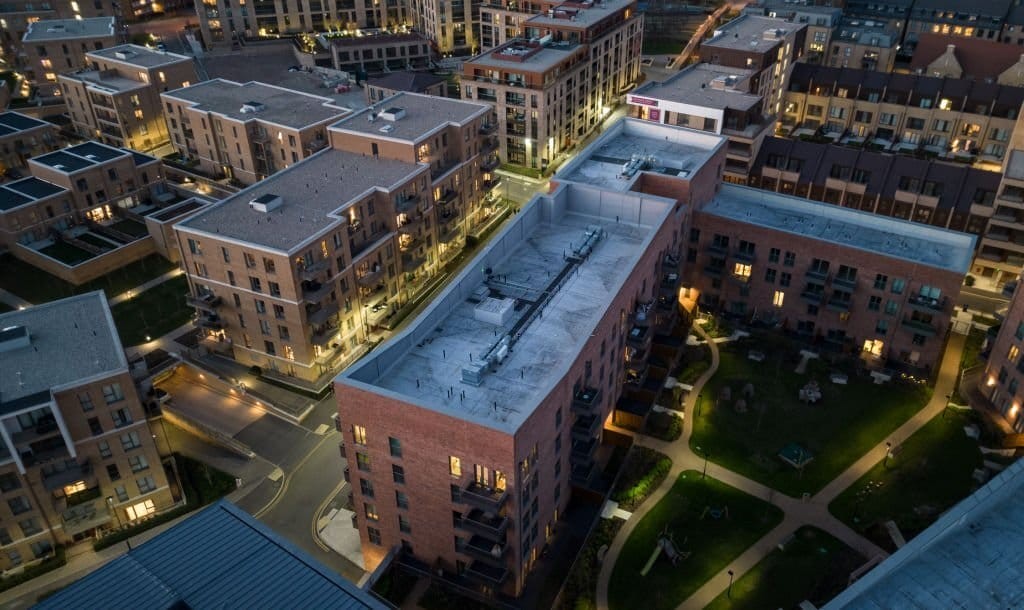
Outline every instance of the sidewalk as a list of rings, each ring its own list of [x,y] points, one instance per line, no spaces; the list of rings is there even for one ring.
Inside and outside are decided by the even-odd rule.
[[[133,288],[115,296],[109,299],[108,302],[111,307],[125,301],[133,298],[144,292],[169,280],[179,276],[185,273],[179,268],[175,268],[145,282]]]

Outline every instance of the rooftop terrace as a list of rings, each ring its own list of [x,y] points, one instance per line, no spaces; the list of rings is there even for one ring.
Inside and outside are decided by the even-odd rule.
[[[41,127],[52,126],[52,124],[12,111],[0,113],[0,137],[16,134],[20,132]]]
[[[85,83],[90,88],[106,93],[116,93],[134,90],[149,86],[145,82],[121,76],[115,70],[105,70],[84,69],[60,75],[60,78],[67,78]]]
[[[590,0],[564,2],[547,13],[540,13],[532,17],[525,22],[524,27],[547,27],[584,29],[596,23],[617,11],[636,4],[636,0],[606,0],[596,3]]]
[[[97,58],[118,62],[143,68],[155,68],[161,66],[184,61],[193,62],[191,57],[163,51],[156,51],[143,46],[131,44],[125,44],[105,49],[92,51],[88,55]]]
[[[547,196],[536,196],[409,328],[338,377],[339,382],[363,387],[440,413],[512,434],[523,423],[563,377],[645,251],[656,229],[669,218],[675,202],[637,193],[609,193],[586,185],[564,184]]]
[[[488,104],[458,100],[408,92],[400,92],[373,106],[360,110],[330,126],[331,130],[368,135],[381,139],[414,142],[447,124],[466,125],[471,121],[490,112],[492,107]],[[391,120],[381,117],[381,113],[392,109],[401,110],[405,113],[397,120]],[[371,113],[375,116],[373,121],[369,120]]]
[[[779,43],[787,35],[798,29],[805,28],[805,24],[792,23],[781,19],[744,14],[716,30],[714,37],[702,43],[703,47],[712,47],[760,53],[766,52]]]
[[[642,171],[687,178],[704,164],[725,140],[720,136],[683,128],[656,124],[634,119],[623,119],[604,131],[601,137],[558,171],[555,179],[591,185],[611,191],[629,191]]]
[[[0,214],[27,204],[64,192],[64,188],[34,177],[29,177],[0,185]]]
[[[84,143],[35,157],[31,158],[29,163],[36,163],[69,174],[130,155],[137,166],[157,160],[153,157],[134,151],[112,147],[95,141],[89,141]]]
[[[471,59],[465,63],[471,67],[476,66],[496,68],[518,72],[531,72],[542,73],[558,65],[567,59],[573,56],[573,52],[579,45],[568,43],[548,44],[539,50],[530,54],[529,43],[525,40],[513,40],[506,44],[486,52]],[[510,50],[517,55],[509,55]]]
[[[0,351],[0,413],[8,413],[15,409],[49,401],[49,391],[86,378],[127,368],[127,362],[103,292],[97,291],[0,315]],[[14,330],[17,326],[27,330],[27,342]]]
[[[260,120],[295,129],[299,129],[340,117],[347,113],[347,109],[335,105],[331,98],[312,95],[281,87],[253,81],[244,84],[224,79],[214,79],[162,94],[164,97],[192,102],[193,108],[202,111],[216,113],[240,121]]]
[[[394,190],[417,174],[428,171],[428,165],[417,165],[331,149],[326,149],[269,177],[226,199],[178,225],[186,231],[204,233],[217,238],[234,239],[282,252],[288,252],[305,243],[313,236],[340,222],[343,216],[339,212],[374,190]],[[250,202],[261,197],[275,195],[283,199],[282,205],[271,212],[257,211],[250,206]]]
[[[661,83],[654,82],[648,83],[635,90],[632,94],[667,101],[720,110],[730,109],[745,111],[752,109],[762,100],[761,96],[746,91],[749,85],[748,80],[753,72],[748,70],[704,63],[698,63],[680,72]]]
[[[705,213],[823,241],[838,244],[963,274],[968,271],[973,256],[975,236],[860,211],[730,184],[722,184],[714,199],[699,208]]]
[[[23,42],[38,42],[79,38],[90,38],[113,37],[115,33],[115,17],[95,17],[83,19],[61,19],[43,20],[30,23],[26,32],[23,37]]]

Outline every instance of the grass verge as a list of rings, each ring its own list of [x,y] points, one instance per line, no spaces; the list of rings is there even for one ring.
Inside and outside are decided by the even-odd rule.
[[[150,255],[85,284],[75,286],[9,255],[0,256],[0,287],[33,303],[42,303],[97,290],[104,290],[109,298],[129,290],[174,268],[174,264],[156,254]]]
[[[137,345],[146,342],[146,335],[155,338],[163,335],[188,322],[194,314],[193,309],[186,305],[185,294],[188,290],[186,277],[181,275],[147,290],[134,298],[117,304],[112,307],[112,314],[123,344],[127,346]]]
[[[636,510],[651,493],[661,485],[672,466],[672,460],[660,452],[644,447],[635,446],[629,453],[623,466],[616,486],[611,495],[612,500],[618,503],[621,508],[631,512]]]

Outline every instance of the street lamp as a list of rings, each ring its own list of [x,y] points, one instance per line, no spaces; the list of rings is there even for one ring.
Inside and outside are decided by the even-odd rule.
[[[947,393],[945,397],[946,399],[945,405],[943,410],[942,417],[945,418],[947,414],[950,405],[952,393]]]
[[[704,450],[699,446],[696,446],[696,450],[698,454],[703,456],[703,462],[702,479],[706,479],[706,475],[709,453],[708,451]]]
[[[113,496],[107,496],[106,501],[108,505],[108,509],[114,514],[117,520],[119,529],[123,528],[123,524],[118,511],[114,508],[113,503]]]
[[[727,572],[729,576],[729,583],[727,591],[727,597],[731,599],[731,589],[733,582],[734,573],[731,569],[727,571]]]
[[[702,392],[698,393],[697,401],[696,416],[700,417],[701,410],[702,396]]]

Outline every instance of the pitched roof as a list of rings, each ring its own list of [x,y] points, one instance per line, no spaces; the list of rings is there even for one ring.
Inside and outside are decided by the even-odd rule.
[[[977,79],[996,78],[1019,60],[1024,48],[1017,46],[979,38],[944,36],[931,33],[921,33],[910,64],[912,70],[926,70],[930,64],[946,52],[948,44],[955,45],[954,53],[964,73],[963,77]]]
[[[187,608],[193,609],[270,608],[329,608],[343,610],[383,609],[387,606],[332,572],[227,501],[222,501],[188,518],[39,603],[35,608],[43,610],[72,608],[139,609],[155,610]]]

